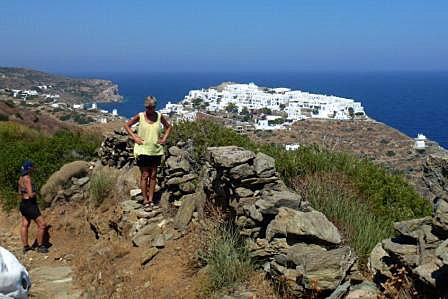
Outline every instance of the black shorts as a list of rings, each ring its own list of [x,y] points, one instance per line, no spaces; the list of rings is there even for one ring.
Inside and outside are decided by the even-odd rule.
[[[34,220],[40,216],[42,216],[41,215],[36,199],[22,199],[21,202],[20,207],[20,211],[23,216],[29,220]]]
[[[155,156],[143,155],[139,155],[137,158],[136,163],[137,161],[137,166],[142,167],[147,167],[158,166],[161,164],[161,160],[162,156],[161,155]]]

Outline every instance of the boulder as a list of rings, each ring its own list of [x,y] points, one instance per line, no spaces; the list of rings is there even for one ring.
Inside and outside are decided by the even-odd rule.
[[[178,157],[176,156],[180,156],[184,153],[183,152],[179,147],[175,146],[170,146],[172,147],[169,147],[168,151],[170,155],[174,156]]]
[[[170,203],[170,192],[163,192],[161,196],[160,202],[160,206],[164,209],[167,209],[169,207]]]
[[[198,214],[198,217],[202,218],[204,215],[204,208],[207,200],[207,196],[204,189],[204,184],[201,180],[197,185],[195,191],[196,196],[195,201],[195,210]]]
[[[420,265],[412,270],[413,274],[415,274],[418,278],[418,279],[435,288],[441,290],[446,288],[446,284],[448,275],[448,270],[446,266],[442,268],[434,259],[434,261]]]
[[[179,185],[193,180],[197,178],[198,177],[194,174],[188,174],[181,177],[174,177],[169,179],[166,183],[167,186]]]
[[[262,222],[263,220],[263,215],[256,209],[255,205],[250,205],[248,211],[250,218],[251,218],[259,222]]]
[[[401,235],[409,237],[415,239],[416,241],[423,237],[424,242],[428,245],[439,243],[439,238],[433,233],[432,222],[432,218],[429,216],[423,218],[404,221],[394,223],[394,229],[400,233]]]
[[[295,269],[303,269],[303,277],[302,282],[305,288],[311,290],[330,291],[334,290],[338,287],[345,277],[348,269],[350,268],[355,261],[355,256],[353,250],[347,246],[328,251],[324,250],[318,250],[307,253],[303,260],[303,264]]]
[[[238,180],[252,176],[255,173],[253,167],[248,164],[249,163],[245,163],[234,167],[230,169],[230,175],[233,179]]]
[[[132,240],[134,246],[140,247],[147,246],[151,246],[153,241],[157,240],[158,236],[162,234],[161,229],[157,224],[158,223],[151,223],[144,227],[136,234],[135,235]]]
[[[177,213],[174,219],[174,227],[181,230],[185,229],[189,223],[192,217],[196,204],[196,198],[197,194],[188,194],[190,195],[186,195],[181,198],[182,204]]]
[[[433,224],[437,229],[441,230],[446,233],[448,233],[448,203],[445,199],[441,199],[436,203],[435,207],[435,211],[433,217]]]
[[[139,188],[134,189],[130,190],[130,197],[133,198],[134,198],[142,194],[142,190]]]
[[[419,262],[419,256],[417,252],[417,246],[413,244],[408,244],[403,241],[402,238],[396,237],[398,238],[390,238],[382,241],[382,246],[387,253],[394,257],[398,258],[401,262],[410,267],[415,267]]]
[[[448,265],[448,240],[445,240],[438,246],[435,252],[435,254],[441,261],[444,265]]]
[[[293,238],[300,239],[308,243],[315,243],[320,244],[320,243],[337,245],[341,243],[341,237],[337,229],[322,213],[317,211],[305,212],[298,211],[288,208],[279,208],[277,216],[271,221],[266,230],[266,237],[269,241],[275,236],[284,236],[288,239]]]
[[[285,207],[296,210],[300,210],[301,208],[302,199],[301,196],[295,193],[287,191],[283,191],[279,192],[278,191],[274,191],[264,195],[263,195],[261,199],[257,200],[255,204],[258,210],[263,214],[276,215],[279,207]]]
[[[258,152],[254,160],[254,165],[255,171],[258,177],[267,178],[275,175],[275,162],[274,158],[260,152]]]
[[[73,176],[78,178],[86,176],[89,170],[89,163],[85,161],[74,161],[63,166],[57,171],[51,175],[47,181],[42,187],[40,191],[41,195],[45,202],[50,203],[57,191],[63,187],[65,183],[69,181]]]
[[[381,243],[378,243],[374,248],[371,253],[369,257],[368,264],[368,268],[372,273],[374,275],[381,275],[385,276],[389,278],[392,278],[392,274],[389,269],[391,263],[389,254],[384,250]]]
[[[307,256],[310,253],[315,252],[326,251],[326,249],[320,246],[314,244],[310,244],[300,243],[292,246],[288,247],[287,252],[287,259],[288,261],[293,263],[298,266],[302,265],[306,262]]]
[[[246,188],[239,187],[235,189],[235,193],[239,196],[237,197],[249,197],[253,195],[255,193],[251,190]]]
[[[207,149],[209,161],[213,164],[218,167],[231,168],[241,164],[249,162],[255,158],[255,154],[252,152],[236,146],[223,146],[221,147],[210,147]]]
[[[166,165],[169,172],[170,173],[181,171],[185,173],[189,173],[191,170],[191,166],[189,162],[184,158],[180,156],[170,156],[165,162]]]

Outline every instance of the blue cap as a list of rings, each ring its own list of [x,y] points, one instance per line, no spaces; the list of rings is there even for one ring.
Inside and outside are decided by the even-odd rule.
[[[22,176],[25,175],[27,175],[32,168],[33,166],[32,162],[28,160],[25,160],[22,165],[21,170]]]

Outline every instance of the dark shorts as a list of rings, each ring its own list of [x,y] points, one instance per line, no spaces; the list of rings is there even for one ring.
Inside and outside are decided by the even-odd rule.
[[[139,155],[137,158],[136,163],[137,161],[137,166],[142,167],[147,167],[158,166],[161,164],[161,160],[162,156],[155,156],[143,155]]]
[[[41,214],[36,200],[34,199],[22,199],[21,202],[20,207],[20,211],[23,216],[29,220],[34,220],[40,216],[41,216]]]

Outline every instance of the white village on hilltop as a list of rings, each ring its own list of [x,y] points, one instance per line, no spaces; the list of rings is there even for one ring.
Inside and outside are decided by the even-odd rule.
[[[366,118],[364,109],[360,103],[350,99],[334,96],[330,96],[310,93],[298,90],[292,90],[288,88],[266,88],[260,87],[253,83],[246,84],[228,83],[224,83],[218,86],[206,89],[195,90],[191,90],[180,103],[176,104],[169,102],[161,112],[167,114],[176,114],[182,118],[189,120],[194,119],[195,115],[195,107],[199,107],[203,110],[210,112],[214,112],[234,110],[234,112],[253,111],[262,109],[274,112],[282,112],[287,114],[283,124],[275,120],[283,117],[276,115],[265,115],[264,117],[257,119],[255,127],[262,130],[277,129],[285,128],[285,126],[296,121],[312,118],[342,120],[351,120],[355,118]]]

